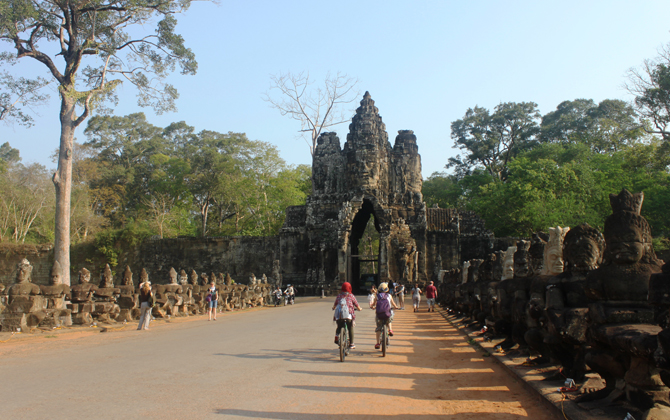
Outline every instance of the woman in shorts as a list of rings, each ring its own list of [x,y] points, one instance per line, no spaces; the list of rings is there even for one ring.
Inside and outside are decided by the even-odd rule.
[[[411,290],[414,312],[418,312],[421,298],[422,291],[421,290],[418,286],[418,284],[415,284],[413,289]]]

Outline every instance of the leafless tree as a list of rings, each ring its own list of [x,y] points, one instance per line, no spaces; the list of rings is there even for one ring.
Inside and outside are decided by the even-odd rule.
[[[300,122],[303,135],[309,133],[310,139],[304,137],[310,148],[310,152],[313,156],[317,143],[317,139],[324,129],[349,121],[351,110],[346,105],[355,101],[360,93],[354,89],[359,80],[339,72],[333,77],[329,72],[326,76],[323,85],[315,88],[310,88],[313,83],[308,72],[303,72],[296,74],[290,72],[271,76],[272,85],[269,91],[265,93],[264,100],[274,108],[278,109],[280,113]]]
[[[659,48],[659,57],[645,60],[640,68],[631,68],[628,72],[627,82],[623,85],[627,91],[635,96],[635,105],[642,118],[646,120],[654,128],[646,128],[647,132],[659,135],[666,141],[670,141],[670,43]]]

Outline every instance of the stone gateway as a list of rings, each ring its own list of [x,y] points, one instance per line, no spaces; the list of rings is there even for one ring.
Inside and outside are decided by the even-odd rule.
[[[285,223],[280,232],[280,263],[284,283],[291,283],[306,294],[320,293],[321,288],[327,288],[348,280],[357,293],[365,286],[361,281],[361,261],[373,259],[378,267],[377,282],[386,281],[409,283],[429,281],[438,272],[458,267],[464,258],[471,259],[493,251],[494,239],[492,233],[484,229],[483,222],[472,213],[461,213],[452,209],[426,208],[421,192],[422,186],[421,162],[416,137],[412,130],[400,130],[392,147],[378,109],[367,91],[349,127],[349,133],[342,148],[336,133],[321,133],[314,153],[312,171],[313,190],[305,205],[288,208]],[[379,248],[373,256],[365,255],[359,242],[371,216],[379,236]]]

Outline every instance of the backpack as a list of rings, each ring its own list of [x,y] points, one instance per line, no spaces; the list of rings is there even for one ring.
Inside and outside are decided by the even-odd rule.
[[[341,298],[338,306],[336,307],[335,312],[335,319],[337,320],[348,319],[352,319],[347,303],[346,298]]]
[[[388,293],[379,293],[377,296],[376,310],[376,314],[379,319],[384,320],[391,318],[391,307],[390,303],[388,299]]]

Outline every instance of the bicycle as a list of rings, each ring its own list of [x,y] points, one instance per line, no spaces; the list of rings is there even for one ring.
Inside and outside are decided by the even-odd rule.
[[[345,361],[345,357],[349,355],[350,349],[349,333],[347,323],[345,320],[343,327],[340,329],[339,338],[339,347],[340,361],[343,362]]]
[[[382,357],[385,357],[386,355],[387,348],[389,344],[388,325],[386,322],[382,327],[381,334],[381,343]]]

